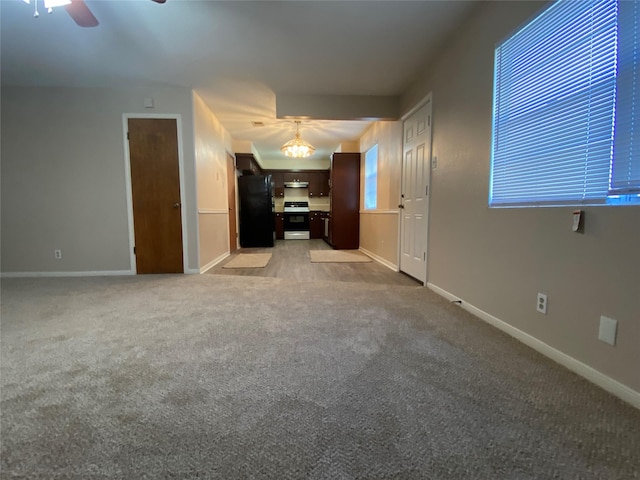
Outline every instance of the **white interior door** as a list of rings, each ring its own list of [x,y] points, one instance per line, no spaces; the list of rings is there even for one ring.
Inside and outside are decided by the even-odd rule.
[[[427,250],[429,195],[431,152],[431,117],[432,105],[430,96],[426,103],[404,120],[402,190],[401,207],[401,241],[400,270],[425,283],[427,275]]]

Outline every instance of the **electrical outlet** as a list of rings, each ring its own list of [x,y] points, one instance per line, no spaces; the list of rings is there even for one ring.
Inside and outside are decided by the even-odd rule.
[[[57,249],[55,250],[54,251],[54,255],[55,259],[62,259],[62,251],[58,249]]]
[[[547,295],[542,293],[538,293],[537,296],[537,311],[542,314],[547,314]]]

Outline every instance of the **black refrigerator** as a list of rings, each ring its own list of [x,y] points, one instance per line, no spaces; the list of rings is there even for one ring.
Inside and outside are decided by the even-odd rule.
[[[241,247],[274,247],[274,220],[272,186],[272,175],[244,175],[238,178],[239,206],[239,231]]]

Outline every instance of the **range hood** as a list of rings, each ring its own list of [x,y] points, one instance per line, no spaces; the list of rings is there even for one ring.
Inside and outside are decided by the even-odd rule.
[[[287,188],[308,188],[309,183],[304,181],[295,181],[293,182],[284,182],[284,187]]]

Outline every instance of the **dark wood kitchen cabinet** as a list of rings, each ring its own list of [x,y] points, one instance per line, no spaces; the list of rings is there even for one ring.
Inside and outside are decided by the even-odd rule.
[[[275,212],[275,229],[276,239],[284,239],[284,217],[283,213],[279,212]]]
[[[308,175],[309,181],[309,197],[327,197],[329,194],[329,171],[309,171]]]
[[[273,187],[273,193],[274,197],[284,197],[284,179],[282,171],[267,171],[264,173],[272,175]]]
[[[299,172],[291,171],[283,171],[283,178],[284,182],[309,182],[309,175],[307,171],[297,171]]]
[[[334,153],[331,158],[330,179],[330,209],[329,244],[335,249],[359,249],[359,217],[360,195],[360,153]]]
[[[262,170],[255,158],[253,154],[245,153],[236,153],[236,169],[242,171],[243,175],[262,175]]]
[[[312,239],[322,239],[324,231],[324,219],[326,215],[325,212],[313,211],[309,213],[310,237]]]

